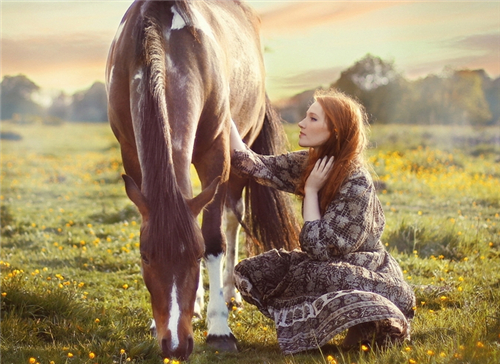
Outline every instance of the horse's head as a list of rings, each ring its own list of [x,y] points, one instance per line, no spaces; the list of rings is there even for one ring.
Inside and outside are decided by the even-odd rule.
[[[193,339],[192,320],[194,312],[194,304],[199,280],[200,262],[204,252],[204,243],[200,228],[196,220],[196,215],[213,199],[221,178],[215,180],[197,196],[192,199],[184,199],[180,206],[156,208],[150,208],[154,203],[146,198],[131,177],[124,175],[127,195],[137,206],[142,216],[140,244],[143,278],[150,293],[153,315],[156,326],[156,335],[164,357],[173,358],[187,359],[192,352],[194,344]],[[168,212],[169,207],[174,210]]]

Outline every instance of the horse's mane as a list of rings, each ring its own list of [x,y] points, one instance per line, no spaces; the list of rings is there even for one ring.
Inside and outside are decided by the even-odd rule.
[[[165,89],[166,81],[165,52],[161,21],[158,14],[162,13],[158,7],[172,6],[166,2],[153,1],[148,3],[144,13],[142,28],[140,32],[142,47],[141,58],[144,64],[143,85],[142,95],[139,107],[142,119],[141,142],[144,157],[142,189],[148,201],[149,213],[149,232],[148,243],[140,247],[153,255],[159,254],[161,258],[174,263],[181,253],[186,255],[188,259],[198,259],[199,247],[197,243],[201,238],[200,230],[177,184],[173,162],[171,137],[167,109]],[[178,2],[178,6],[185,2]]]

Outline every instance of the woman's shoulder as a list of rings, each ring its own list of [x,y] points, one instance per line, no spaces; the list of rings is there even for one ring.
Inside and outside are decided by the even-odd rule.
[[[365,193],[369,190],[374,190],[373,180],[369,171],[365,166],[357,165],[359,166],[354,167],[344,182],[340,190],[340,194],[360,195]]]

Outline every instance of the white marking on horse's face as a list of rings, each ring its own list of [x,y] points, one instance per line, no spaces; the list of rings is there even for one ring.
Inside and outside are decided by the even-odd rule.
[[[178,30],[183,28],[187,25],[186,24],[184,20],[180,15],[177,10],[177,8],[175,5],[171,7],[171,10],[174,16],[173,16],[171,29],[174,30]]]
[[[210,290],[209,297],[209,303],[207,309],[208,333],[209,335],[228,336],[232,333],[227,324],[228,310],[223,296],[222,287],[222,268],[224,255],[221,254],[217,256],[208,256],[205,260],[209,277]]]
[[[178,301],[176,284],[174,283],[171,294],[171,302],[170,317],[168,325],[168,329],[170,330],[171,334],[171,342],[172,346],[170,350],[175,351],[179,345],[180,340],[178,334],[178,328],[180,316],[180,307]]]

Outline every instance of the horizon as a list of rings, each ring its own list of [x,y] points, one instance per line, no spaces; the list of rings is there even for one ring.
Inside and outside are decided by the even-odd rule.
[[[500,2],[426,1],[415,2],[407,1],[368,1],[361,3],[353,1],[255,1],[245,1],[260,15],[262,22],[261,38],[267,75],[266,89],[272,101],[278,101],[310,89],[327,86],[337,80],[341,73],[368,54],[393,62],[397,71],[410,80],[441,73],[446,69],[482,69],[493,79],[500,77]],[[107,0],[99,2],[81,1],[2,1],[2,62],[1,77],[23,74],[37,84],[48,97],[60,91],[70,94],[87,89],[96,81],[104,82],[104,69],[109,47],[123,15],[131,2]]]

